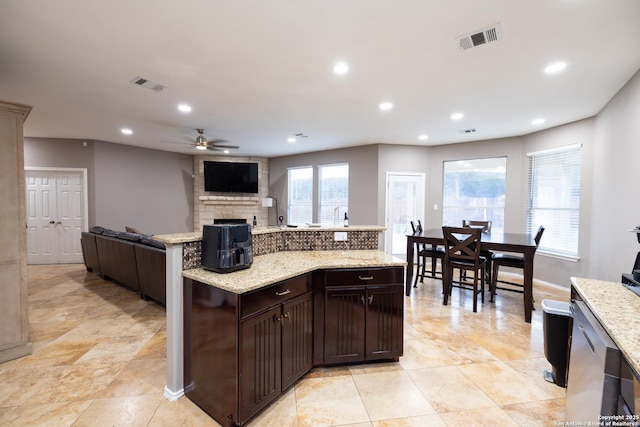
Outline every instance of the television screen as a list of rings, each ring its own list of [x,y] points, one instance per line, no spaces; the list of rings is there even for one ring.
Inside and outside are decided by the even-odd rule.
[[[258,163],[229,162],[209,161],[204,161],[204,183],[205,191],[210,192],[245,193],[258,193]]]

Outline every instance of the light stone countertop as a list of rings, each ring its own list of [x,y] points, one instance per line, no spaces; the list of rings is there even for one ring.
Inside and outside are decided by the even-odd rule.
[[[621,351],[625,358],[637,373],[640,374],[640,297],[618,282],[612,282],[590,279],[572,277],[571,282],[576,291],[589,307]]]
[[[320,269],[335,268],[362,268],[373,267],[406,266],[406,261],[377,250],[358,250],[342,251],[328,250],[326,251],[288,251],[256,256],[250,268],[230,273],[220,274],[200,268],[183,271],[182,276],[234,293],[241,294],[309,272]]]
[[[386,230],[386,227],[374,225],[355,225],[346,227],[340,226],[302,227],[258,227],[252,228],[252,235],[277,233],[303,231],[301,232],[316,232],[318,231],[327,232],[371,231],[377,231],[381,232]],[[193,242],[202,240],[202,231],[193,232],[170,234],[154,235],[153,238],[166,244],[177,244]]]

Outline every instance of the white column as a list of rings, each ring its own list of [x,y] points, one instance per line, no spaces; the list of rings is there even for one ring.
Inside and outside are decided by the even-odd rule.
[[[166,306],[167,328],[167,384],[164,390],[164,396],[169,400],[173,401],[178,399],[184,395],[183,343],[183,311],[182,258],[182,244],[170,244],[166,243]]]

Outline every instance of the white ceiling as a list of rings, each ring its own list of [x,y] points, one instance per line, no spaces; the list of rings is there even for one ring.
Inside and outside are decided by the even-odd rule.
[[[283,0],[0,0],[0,98],[34,106],[25,126],[26,137],[93,139],[194,154],[195,128],[206,128],[208,138],[222,138],[241,147],[234,154],[267,157],[373,143],[434,145],[520,135],[595,115],[640,67],[640,0]],[[500,23],[501,41],[463,51],[458,48],[457,37]],[[130,83],[137,75],[168,86],[160,93]],[[544,66],[560,59],[569,65],[563,73],[550,76],[543,73]],[[351,70],[344,76],[335,75],[331,69],[337,60],[347,61]],[[381,112],[377,105],[384,100],[395,104],[392,111]],[[177,104],[185,102],[194,108],[188,115],[177,111]],[[309,136],[292,144],[286,138],[298,132]],[[449,116],[460,110],[466,116],[454,123]],[[539,116],[547,119],[542,126],[533,126],[530,122]],[[121,127],[131,127],[133,135],[120,134]],[[476,133],[463,135],[458,131],[475,127]],[[430,135],[426,143],[417,139],[422,133]]]

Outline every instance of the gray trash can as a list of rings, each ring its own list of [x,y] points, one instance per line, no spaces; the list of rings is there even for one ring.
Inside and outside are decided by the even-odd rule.
[[[544,377],[547,381],[552,382],[561,387],[566,387],[569,363],[569,357],[573,318],[569,302],[565,302],[552,300],[542,300],[543,318],[544,346],[545,357],[552,367],[552,371],[544,370]]]

